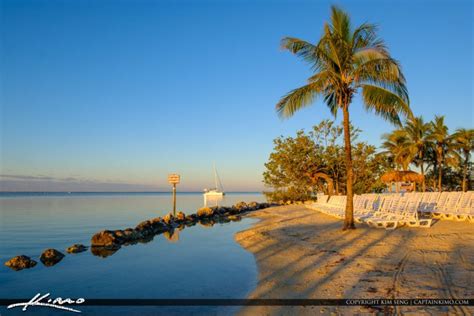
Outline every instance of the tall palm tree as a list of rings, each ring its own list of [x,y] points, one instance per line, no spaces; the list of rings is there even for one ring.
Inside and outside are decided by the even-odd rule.
[[[401,169],[406,171],[413,160],[415,155],[410,149],[412,148],[408,147],[411,145],[409,137],[407,133],[404,129],[395,129],[394,131],[382,135],[383,142],[382,143],[382,147],[386,149],[385,151],[381,152],[381,154],[386,154],[393,163],[396,170]]]
[[[434,143],[434,149],[436,157],[437,166],[438,174],[438,192],[442,192],[442,186],[443,166],[451,163],[455,160],[454,153],[453,139],[450,137],[448,128],[444,122],[444,116],[435,116],[434,121],[430,122],[431,128],[431,132],[429,137]]]
[[[299,109],[311,105],[317,96],[322,96],[334,117],[340,109],[343,115],[346,173],[347,171],[347,200],[345,214],[344,229],[355,229],[353,215],[353,173],[351,149],[349,107],[355,94],[362,90],[362,98],[366,109],[372,111],[393,123],[400,124],[399,114],[412,115],[409,106],[409,100],[404,78],[399,65],[390,55],[383,41],[377,37],[375,25],[365,23],[354,29],[352,28],[348,14],[337,7],[331,6],[331,23],[325,23],[322,36],[318,42],[314,44],[297,38],[287,37],[282,40],[282,47],[309,62],[314,73],[308,80],[307,84],[291,91],[280,100],[275,107],[281,118],[289,118]]]
[[[426,185],[424,177],[425,173],[424,165],[426,158],[426,154],[429,148],[432,144],[430,140],[431,124],[425,123],[422,117],[415,117],[407,121],[403,129],[404,129],[408,138],[408,142],[406,142],[407,150],[411,152],[415,156],[413,162],[420,168],[421,174],[423,175],[422,190],[424,193],[426,189]]]
[[[453,138],[455,147],[459,150],[464,158],[463,165],[462,189],[465,193],[465,191],[469,190],[469,184],[467,180],[467,176],[471,153],[474,149],[474,129],[469,129],[461,128],[456,130],[452,137]]]

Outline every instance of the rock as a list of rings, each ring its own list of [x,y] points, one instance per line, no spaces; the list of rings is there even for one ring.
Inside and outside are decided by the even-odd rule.
[[[162,219],[165,224],[170,225],[174,222],[174,216],[170,213],[166,215],[162,218]]]
[[[66,249],[67,252],[70,253],[78,253],[83,252],[87,250],[87,247],[81,244],[74,244]]]
[[[46,266],[52,266],[58,263],[63,259],[65,255],[57,250],[55,249],[47,249],[41,254],[40,261]]]
[[[249,203],[248,204],[248,208],[251,210],[256,210],[260,208],[260,207],[259,203],[258,203],[254,201]]]
[[[265,203],[260,203],[259,208],[260,209],[262,209],[270,207],[270,204],[268,203],[263,202]]]
[[[234,208],[240,212],[244,211],[248,209],[248,207],[247,203],[246,203],[242,201],[234,205]]]
[[[197,215],[200,219],[201,218],[209,217],[213,215],[214,213],[213,209],[212,209],[208,207],[203,207],[199,209],[198,208]]]
[[[153,224],[151,225],[153,225],[157,223],[162,223],[162,218],[160,217],[156,217],[158,218],[154,218],[149,221]]]
[[[37,262],[33,260],[29,257],[24,255],[21,255],[14,257],[9,260],[4,264],[13,270],[17,271],[34,267],[37,263]]]
[[[102,247],[110,249],[118,249],[123,241],[123,239],[119,238],[115,235],[113,231],[105,230],[95,234],[91,239],[91,246],[94,247]]]
[[[113,231],[113,233],[116,237],[118,241],[119,239],[120,241],[120,243],[127,241],[128,236],[126,234],[124,230],[117,230]]]
[[[198,216],[195,214],[189,214],[191,215],[187,215],[186,218],[186,222],[196,222],[198,220]]]
[[[135,230],[139,231],[143,231],[152,232],[153,228],[153,225],[151,221],[147,220],[138,224],[135,228]]]
[[[175,221],[180,222],[182,222],[186,220],[186,216],[183,212],[179,212],[176,214]]]

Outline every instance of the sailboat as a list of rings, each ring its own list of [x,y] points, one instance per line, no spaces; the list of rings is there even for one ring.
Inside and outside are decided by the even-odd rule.
[[[204,192],[204,196],[207,197],[214,197],[223,196],[225,195],[224,190],[216,169],[215,164],[214,165],[214,172],[215,188],[211,189],[205,189]]]

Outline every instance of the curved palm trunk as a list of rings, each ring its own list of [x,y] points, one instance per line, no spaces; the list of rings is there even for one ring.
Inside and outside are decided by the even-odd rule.
[[[347,182],[346,186],[347,196],[346,204],[344,225],[343,230],[351,229],[355,229],[353,214],[353,175],[352,158],[351,151],[350,128],[350,122],[349,117],[348,104],[343,107],[343,118],[344,132],[345,154],[346,166],[347,178]]]

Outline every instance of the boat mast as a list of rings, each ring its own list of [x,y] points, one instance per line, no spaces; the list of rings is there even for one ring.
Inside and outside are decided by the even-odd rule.
[[[214,170],[215,185],[215,189],[217,192],[218,188],[217,177],[217,173],[215,165],[215,161],[213,164]]]

